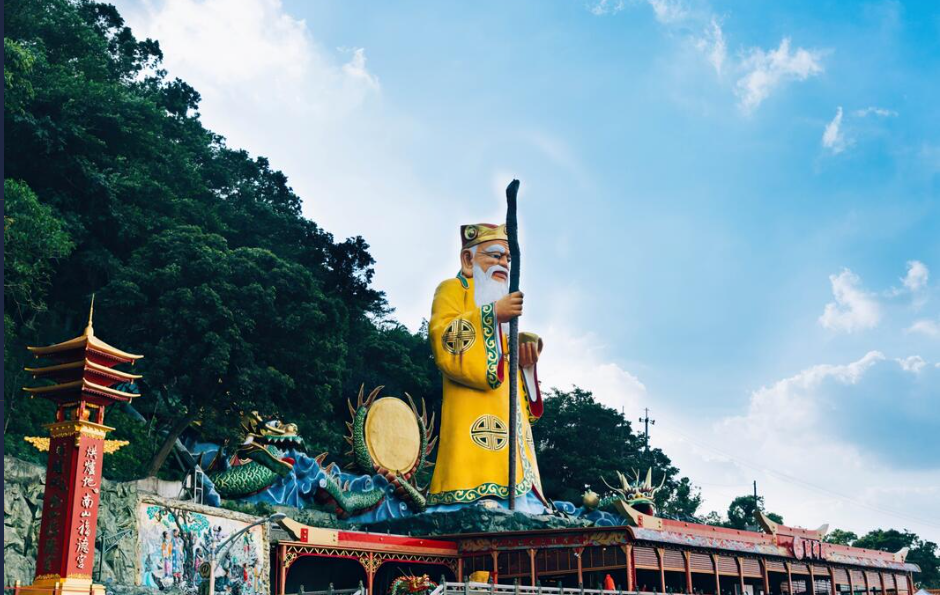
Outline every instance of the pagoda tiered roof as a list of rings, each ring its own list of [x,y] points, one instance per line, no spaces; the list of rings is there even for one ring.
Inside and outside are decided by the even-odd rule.
[[[91,397],[97,401],[117,401],[128,402],[139,394],[111,388],[115,385],[131,382],[142,377],[113,368],[122,363],[133,363],[143,356],[126,352],[110,345],[95,336],[93,326],[93,301],[88,322],[82,335],[61,343],[45,347],[27,347],[38,358],[48,358],[59,362],[52,365],[25,368],[34,378],[51,380],[56,384],[23,389],[32,394],[57,401],[74,400]]]

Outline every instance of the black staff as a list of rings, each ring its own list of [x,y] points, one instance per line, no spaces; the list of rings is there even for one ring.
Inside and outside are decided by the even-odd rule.
[[[517,381],[518,359],[518,316],[510,319],[509,344],[509,372],[508,376],[509,388],[509,494],[509,510],[515,510],[515,489],[517,481],[516,473],[517,443],[518,389]],[[510,258],[510,280],[509,289],[510,293],[519,291],[519,285],[521,266],[518,238],[518,231],[516,201],[520,182],[514,179],[506,188],[507,206],[506,226],[508,238]]]

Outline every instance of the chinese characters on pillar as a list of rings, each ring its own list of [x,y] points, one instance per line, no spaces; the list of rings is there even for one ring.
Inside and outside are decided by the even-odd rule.
[[[93,444],[85,447],[82,468],[82,477],[81,488],[85,491],[80,502],[81,510],[77,527],[78,538],[76,542],[76,567],[84,570],[89,553],[89,538],[93,532],[91,521],[93,516],[92,511],[95,504],[95,497],[99,492],[96,481],[97,467],[97,445]]]

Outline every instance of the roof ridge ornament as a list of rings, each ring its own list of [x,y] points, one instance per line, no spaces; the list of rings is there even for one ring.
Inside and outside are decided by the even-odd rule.
[[[95,295],[93,292],[91,299],[88,321],[85,331],[85,335],[89,337],[94,336],[93,322],[94,304]]]

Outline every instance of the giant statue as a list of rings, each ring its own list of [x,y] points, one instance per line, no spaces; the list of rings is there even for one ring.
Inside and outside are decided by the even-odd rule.
[[[440,510],[490,499],[504,505],[509,496],[509,448],[516,448],[516,510],[539,513],[545,511],[531,425],[541,414],[541,402],[535,369],[543,343],[532,333],[520,333],[518,382],[519,414],[515,420],[510,420],[509,407],[507,322],[523,313],[523,293],[509,293],[509,247],[506,226],[482,223],[461,226],[460,273],[438,285],[433,301],[429,335],[435,361],[443,375],[443,400],[437,460],[427,499],[429,510]],[[509,444],[509,423],[516,423],[517,444]]]

